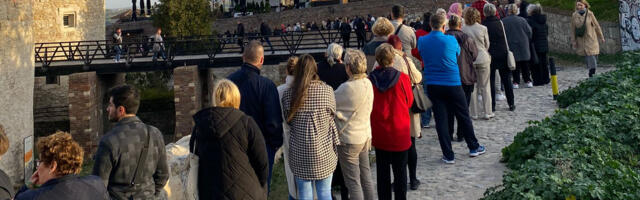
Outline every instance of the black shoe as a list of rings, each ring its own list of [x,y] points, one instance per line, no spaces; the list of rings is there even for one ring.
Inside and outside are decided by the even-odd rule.
[[[463,139],[465,138],[458,136],[456,140],[458,142],[462,142],[465,140]]]
[[[421,182],[420,181],[416,179],[416,180],[411,181],[410,184],[410,189],[413,190],[417,190],[421,184]]]
[[[514,105],[510,105],[509,107],[509,111],[514,111],[516,108],[516,106]]]

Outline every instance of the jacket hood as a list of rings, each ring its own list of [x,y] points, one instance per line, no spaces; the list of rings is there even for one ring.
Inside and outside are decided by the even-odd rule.
[[[392,67],[381,67],[374,70],[374,71],[370,73],[369,78],[374,86],[381,92],[384,92],[389,89],[395,86],[398,81],[401,73]]]
[[[530,18],[530,19],[539,24],[546,24],[547,19],[546,15],[533,15],[528,17]]]
[[[211,108],[206,108],[196,113],[193,117],[196,127],[200,128],[202,134],[199,136],[206,137],[213,137],[222,138],[235,124],[240,122],[244,115],[243,112],[233,108],[219,107],[209,107]]]

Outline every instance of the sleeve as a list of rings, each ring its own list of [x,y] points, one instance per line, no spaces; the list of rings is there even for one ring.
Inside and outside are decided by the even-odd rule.
[[[247,116],[246,118],[247,120],[248,148],[247,152],[250,163],[256,174],[261,186],[265,189],[267,188],[267,179],[269,172],[267,155],[265,141],[260,129],[256,123],[252,118]]]
[[[407,34],[410,35],[411,49],[412,47],[412,49],[417,47],[417,38],[415,34]],[[413,33],[413,31],[411,30],[407,31],[410,33]]]
[[[576,41],[575,35],[575,31],[576,27],[574,21],[575,21],[574,19],[575,15],[576,14],[572,15],[570,26],[570,30],[571,34],[570,33],[571,41],[572,45],[575,45]]]
[[[411,70],[411,75],[412,75],[411,79],[413,80],[413,83],[419,83],[421,82],[423,77],[422,78],[422,73],[416,68],[415,64],[411,58],[407,57],[408,64],[407,68],[409,69],[407,70]]]
[[[158,156],[158,160],[156,168],[156,170],[153,175],[153,177],[155,185],[155,195],[157,196],[162,192],[163,188],[166,184],[170,176],[170,174],[164,142],[161,136],[163,135],[159,132],[159,130],[154,128],[153,130],[154,134],[155,135],[159,137]]]
[[[263,119],[266,120],[264,124],[265,135],[270,137],[266,143],[272,147],[277,148],[281,146],[283,142],[282,112],[280,104],[280,100],[276,86],[269,80],[267,85],[268,87],[266,92],[264,92],[264,96],[265,104],[263,109],[265,109]]]
[[[94,164],[93,169],[91,174],[97,176],[101,178],[105,186],[108,186],[110,174],[113,167],[114,156],[112,154],[111,148],[106,145],[104,141],[100,141],[97,151],[94,157]]]
[[[528,42],[532,40],[532,29],[530,25],[528,24],[526,20],[525,20],[523,24],[524,24],[525,32],[527,34],[528,38]]]
[[[328,107],[330,114],[330,120],[328,120],[329,123],[330,133],[333,139],[333,144],[336,145],[340,145],[340,144],[337,127],[334,120],[336,111],[336,105],[335,96],[333,90],[328,86],[326,94],[330,97],[328,99],[330,100],[328,106]]]
[[[343,113],[355,112],[355,107],[352,102],[349,102],[349,97],[353,95],[350,94],[354,94],[354,91],[353,91],[343,83],[343,84],[338,87],[335,91],[334,93],[336,106],[336,112],[335,110],[336,115],[335,117],[337,120],[346,121],[347,119]]]
[[[413,94],[412,87],[408,78],[408,76],[405,76],[407,77],[403,80],[402,81],[404,91],[405,89],[405,93],[407,96],[407,102],[406,102],[409,108],[412,106],[414,99]]]
[[[466,44],[468,50],[469,48],[469,50],[474,62],[477,59],[478,53],[477,47],[474,40],[470,37],[467,37]]]
[[[591,12],[590,15],[591,19],[592,17],[592,22],[595,29],[595,31],[597,36],[600,41],[605,39],[604,38],[603,33],[600,25],[599,24],[599,23],[595,17]]]
[[[490,43],[488,31],[489,30],[485,29],[483,31],[483,39],[485,44],[485,48],[488,50],[490,47]]]

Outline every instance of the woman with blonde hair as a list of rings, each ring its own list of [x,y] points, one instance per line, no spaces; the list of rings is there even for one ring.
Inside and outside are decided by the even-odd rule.
[[[331,184],[332,176],[337,164],[336,147],[339,143],[335,121],[336,105],[333,88],[318,79],[316,62],[311,55],[306,54],[301,56],[295,71],[295,76],[292,86],[284,92],[281,100],[286,121],[290,127],[289,154],[290,166],[296,182],[299,200],[313,200],[313,185],[315,185],[318,200],[331,200]]]
[[[462,26],[462,31],[470,37],[474,41],[478,53],[476,58],[473,62],[473,66],[476,72],[476,84],[471,96],[470,111],[473,119],[477,119],[482,114],[484,114],[484,119],[489,119],[494,117],[491,104],[492,101],[490,83],[491,61],[491,57],[488,51],[490,44],[487,27],[480,24],[481,20],[480,12],[476,8],[469,7],[464,10],[464,15],[466,26]],[[478,95],[482,96],[482,105],[478,105]]]
[[[367,57],[367,73],[371,72],[375,68],[374,64],[376,60],[375,58],[375,54],[377,47],[387,42],[388,38],[395,30],[393,24],[388,19],[383,17],[379,17],[375,22],[372,28],[372,31],[375,37],[371,41],[364,46],[363,51]]]
[[[589,70],[588,77],[592,77],[596,72],[598,56],[600,52],[599,42],[605,43],[605,39],[600,26],[592,11],[590,10],[590,6],[587,0],[577,0],[576,2],[575,11],[572,16],[571,25],[571,32],[572,30],[571,39],[572,45],[578,55],[586,57],[585,58],[586,65]]]
[[[202,109],[193,116],[195,124],[190,141],[190,151],[199,156],[198,185],[199,199],[267,199],[267,191],[268,161],[264,138],[256,122],[249,116],[239,110],[241,99],[240,92],[234,83],[226,79],[221,79],[214,88],[212,98],[214,103],[213,107]]]
[[[318,63],[318,75],[320,79],[332,87],[333,90],[337,89],[338,86],[348,80],[349,78],[345,70],[345,67],[342,60],[342,56],[344,51],[343,47],[335,43],[331,43],[328,47],[325,53],[326,60],[322,60],[322,61]]]
[[[16,196],[16,200],[46,199],[51,200],[82,200],[89,199],[106,200],[110,199],[107,189],[103,182],[99,177],[91,175],[82,177],[78,175],[82,169],[84,152],[78,143],[74,141],[69,133],[63,132],[58,132],[49,136],[38,139],[36,146],[39,158],[37,161],[36,170],[30,178],[31,185],[27,188],[23,188]]]

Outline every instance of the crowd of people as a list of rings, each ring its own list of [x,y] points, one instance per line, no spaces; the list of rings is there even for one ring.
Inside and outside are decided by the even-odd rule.
[[[332,200],[332,180],[341,180],[342,199],[376,199],[396,199],[406,199],[408,189],[417,190],[421,184],[416,175],[417,163],[416,142],[433,117],[444,164],[454,164],[456,156],[452,148],[455,120],[457,124],[456,142],[466,141],[469,157],[478,157],[488,151],[475,136],[473,121],[482,118],[488,120],[495,116],[497,93],[505,91],[509,111],[516,111],[513,89],[549,84],[547,64],[548,47],[546,18],[539,4],[529,4],[524,0],[501,6],[498,1],[478,0],[466,8],[460,3],[452,4],[447,12],[443,9],[424,13],[418,29],[406,24],[404,7],[398,5],[391,7],[390,18],[380,17],[370,26],[374,37],[359,50],[333,43],[328,47],[324,59],[316,60],[310,55],[293,56],[287,61],[285,83],[279,86],[260,74],[265,58],[262,43],[256,40],[249,41],[242,54],[243,64],[238,71],[217,82],[212,92],[213,106],[197,112],[193,117],[195,123],[189,144],[191,152],[200,158],[197,185],[199,199],[266,199],[269,193],[274,161],[277,151],[282,148],[289,199]],[[160,194],[169,177],[169,168],[162,135],[158,129],[143,122],[136,116],[140,103],[139,91],[131,85],[121,85],[108,91],[108,119],[116,124],[99,142],[91,175],[79,176],[85,152],[67,133],[61,132],[39,139],[36,146],[39,157],[29,184],[14,192],[7,175],[0,170],[0,199],[152,199]],[[577,0],[571,26],[573,30],[572,41],[579,55],[584,55],[591,76],[596,73],[599,40],[604,42],[598,23],[585,0]],[[8,139],[0,125],[0,155],[8,150]],[[376,184],[372,180],[369,152],[375,148]],[[417,99],[426,94],[432,109],[420,110]]]

